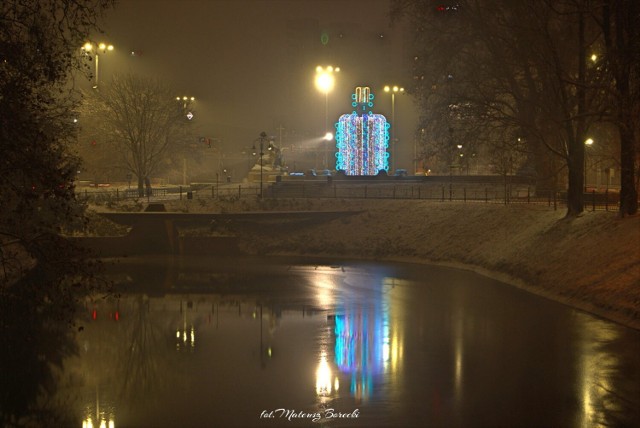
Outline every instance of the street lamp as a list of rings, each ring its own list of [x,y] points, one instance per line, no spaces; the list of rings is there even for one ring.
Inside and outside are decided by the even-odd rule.
[[[263,197],[263,164],[264,148],[264,144],[268,141],[268,145],[267,149],[270,151],[273,150],[273,145],[270,139],[268,140],[266,132],[262,131],[260,136],[257,140],[255,140],[259,142],[259,146],[260,152],[259,150],[260,162],[260,199],[264,198]],[[252,148],[254,156],[256,153],[256,147],[255,142]]]
[[[195,101],[195,96],[177,96],[175,101],[182,103],[183,108],[183,112],[186,118],[190,121],[194,116],[192,112],[188,110],[188,108],[191,102]],[[187,154],[183,153],[183,178],[182,183],[185,187],[187,183],[187,160],[186,155]]]
[[[95,83],[93,87],[94,89],[98,89],[99,75],[99,52],[105,53],[110,52],[114,50],[114,46],[110,44],[100,43],[95,47]],[[83,45],[82,49],[87,56],[88,54],[94,50],[94,45],[88,42]]]
[[[586,194],[587,190],[587,152],[588,154],[587,148],[593,145],[594,141],[592,138],[587,138],[584,143],[585,144],[584,159],[584,166],[583,171],[584,179],[583,177],[584,183],[584,191]]]
[[[391,140],[392,148],[391,159],[392,165],[391,170],[393,171],[396,166],[395,158],[396,160],[396,153],[395,124],[395,93],[404,93],[404,88],[396,85],[392,86],[388,85],[384,87],[384,91],[391,94],[392,103],[391,124]]]
[[[195,101],[195,97],[193,96],[178,96],[177,95],[176,100],[183,103],[183,110],[188,120],[191,120],[193,117],[193,113],[187,110],[191,102]]]
[[[328,116],[328,93],[334,88],[335,82],[334,74],[340,71],[340,67],[326,66],[328,67],[317,66],[316,69],[315,85],[317,89],[325,95],[325,133],[329,133]],[[327,169],[328,165],[328,161],[327,140],[325,140],[324,145],[325,152],[324,161],[324,169]]]

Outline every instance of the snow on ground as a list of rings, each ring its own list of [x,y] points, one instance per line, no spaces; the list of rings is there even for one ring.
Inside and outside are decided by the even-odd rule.
[[[223,202],[210,199],[196,199],[167,202],[167,211],[193,212],[300,211],[314,210],[323,211],[345,210],[356,211],[353,215],[315,224],[295,224],[235,230],[246,252],[265,254],[287,254],[340,257],[441,264],[473,270],[525,289],[529,291],[640,330],[640,215],[621,219],[613,212],[586,212],[578,218],[566,219],[564,209],[555,210],[547,205],[512,205],[415,200],[291,199],[239,200]],[[115,209],[137,209],[122,206]]]

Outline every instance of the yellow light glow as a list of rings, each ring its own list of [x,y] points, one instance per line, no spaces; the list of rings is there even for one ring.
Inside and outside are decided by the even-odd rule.
[[[591,56],[591,60],[592,62],[596,62],[598,58],[596,54],[592,54]]]
[[[328,93],[333,89],[335,81],[334,77],[328,73],[321,73],[316,76],[315,83],[317,89],[324,93]]]
[[[104,43],[100,43],[98,46],[100,50],[105,50],[106,48],[106,44]]]
[[[332,373],[327,361],[326,354],[325,352],[322,352],[320,362],[316,371],[316,393],[319,395],[326,395],[330,394],[332,389],[331,385],[331,381]]]
[[[595,141],[591,138],[587,138],[589,139],[585,140],[584,144],[588,146],[591,146],[594,142]]]
[[[86,51],[91,51],[93,47],[91,43],[88,42],[83,45],[83,49]]]
[[[385,86],[384,87],[384,91],[387,92],[394,92],[392,93],[400,92],[404,92],[404,88],[396,85],[392,86],[387,85]]]

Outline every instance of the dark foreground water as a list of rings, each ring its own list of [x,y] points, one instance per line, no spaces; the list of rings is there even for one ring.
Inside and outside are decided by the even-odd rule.
[[[119,296],[86,301],[76,335],[77,352],[69,352],[55,376],[56,388],[39,400],[68,410],[77,427],[156,427],[431,426],[485,427],[548,426],[565,427],[640,426],[640,333],[531,295],[474,273],[442,268],[411,265],[360,263],[313,263],[280,259],[268,263],[255,259],[206,259],[145,258],[112,265],[109,276],[118,284]]]

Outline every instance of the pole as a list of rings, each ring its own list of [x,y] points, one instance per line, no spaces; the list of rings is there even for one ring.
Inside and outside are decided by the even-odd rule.
[[[259,156],[260,154],[260,199],[263,199],[263,166],[264,144],[264,139],[266,135],[263,131],[260,137],[260,151]]]
[[[327,169],[328,162],[327,143],[326,135],[329,131],[328,130],[328,91],[325,91],[325,129],[324,150],[324,169]]]
[[[584,193],[588,192],[587,191],[587,157],[586,144],[585,147],[583,159],[583,169]]]
[[[96,51],[95,58],[95,83],[94,88],[98,88],[99,74],[99,56],[97,52]]]
[[[391,168],[392,175],[396,164],[395,160],[396,152],[395,154],[396,149],[395,132],[395,92],[391,92],[392,98],[392,119],[391,130],[392,134],[391,139],[392,145]]]
[[[186,186],[187,176],[187,162],[186,157],[183,157],[183,182],[182,184]]]
[[[414,141],[413,160],[413,170],[414,176],[417,172],[417,140],[414,136]]]

